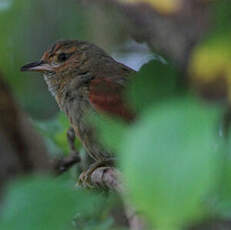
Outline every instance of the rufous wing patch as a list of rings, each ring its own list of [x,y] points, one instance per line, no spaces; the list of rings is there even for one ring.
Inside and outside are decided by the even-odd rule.
[[[123,91],[124,87],[120,84],[116,82],[114,82],[110,79],[104,78],[98,78],[91,81],[89,89],[89,99],[92,104],[95,108],[96,110],[107,113],[108,114],[119,117],[125,120],[126,121],[130,121],[134,119],[135,115],[129,107],[125,102],[122,96],[123,96]]]

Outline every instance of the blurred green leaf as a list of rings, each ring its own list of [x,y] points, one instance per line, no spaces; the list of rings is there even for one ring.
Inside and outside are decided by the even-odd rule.
[[[214,199],[211,201],[214,203],[212,203],[214,211],[215,214],[221,216],[226,219],[231,217],[231,154],[230,150],[231,144],[231,138],[230,133],[229,131],[229,135],[227,139],[226,138],[227,144],[225,151],[226,149],[226,154],[224,157],[224,161],[222,167],[222,172],[221,176],[220,185],[215,194],[214,195]]]
[[[156,60],[154,60],[143,66],[140,71],[135,74],[132,79],[127,91],[128,100],[132,103],[138,112],[144,111],[144,109],[154,105],[154,103],[159,103],[166,99],[178,96],[182,94],[182,90],[185,86],[183,85],[183,81],[179,83],[179,79],[180,74],[173,65],[164,63]]]
[[[203,215],[202,198],[213,189],[218,180],[222,154],[217,154],[221,144],[216,135],[217,122],[220,114],[217,109],[211,108],[201,104],[191,97],[179,100],[173,100],[160,105],[147,111],[137,125],[129,131],[124,141],[121,153],[121,164],[131,193],[134,201],[138,208],[151,218],[152,222],[162,229],[171,229]]]
[[[73,189],[73,185],[61,179],[38,177],[31,177],[29,178],[22,179],[10,186],[5,201],[4,211],[0,223],[0,228],[10,230],[20,229],[27,230],[37,230],[46,229],[53,230],[73,229],[72,222],[73,218],[78,212],[85,215],[98,209],[99,205],[102,201],[101,196],[77,189]]]
[[[26,230],[57,229],[63,230],[64,229],[71,229],[71,221],[77,209],[78,201],[78,197],[83,196],[83,195],[71,189],[64,184],[59,183],[53,179],[43,178],[28,178],[20,181],[11,186],[10,191],[7,196],[5,203],[5,207],[3,217],[3,223],[9,230],[22,229]]]
[[[226,33],[227,31],[231,31],[230,25],[231,15],[231,8],[230,1],[228,0],[221,0],[213,3],[213,10],[214,20],[213,25],[211,28],[212,32],[213,32],[212,36],[221,35],[219,34]],[[211,37],[211,34],[210,35]]]
[[[95,115],[89,117],[89,121],[97,131],[97,137],[98,139],[105,148],[112,151],[112,152],[117,153],[121,146],[122,139],[123,139],[127,129],[127,125],[123,121],[99,114],[93,114]]]

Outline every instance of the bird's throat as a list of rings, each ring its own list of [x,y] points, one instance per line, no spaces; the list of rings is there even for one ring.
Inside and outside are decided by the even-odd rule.
[[[50,73],[51,74],[44,74],[44,78],[48,86],[48,88],[53,97],[54,96],[57,103],[60,109],[63,110],[63,99],[65,91],[68,85],[68,82],[70,82],[70,79],[66,76],[54,74]]]
[[[58,92],[59,88],[59,84],[57,80],[56,81],[56,76],[53,74],[44,74],[44,78],[48,86],[48,88],[49,90],[52,95],[53,96],[55,97]]]

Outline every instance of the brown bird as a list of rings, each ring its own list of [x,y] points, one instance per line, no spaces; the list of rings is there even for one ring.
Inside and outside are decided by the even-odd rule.
[[[84,41],[70,40],[65,41],[58,41],[49,49],[44,53],[40,61],[28,64],[22,67],[20,71],[37,71],[42,73],[51,93],[55,98],[61,110],[65,112],[76,134],[82,143],[86,151],[96,162],[95,166],[99,166],[102,162],[106,162],[111,157],[111,153],[104,149],[99,143],[96,137],[97,135],[94,129],[86,119],[89,114],[97,112],[119,117],[128,122],[134,119],[134,114],[125,102],[123,98],[123,91],[129,78],[127,76],[136,71],[116,61],[101,49],[93,44]],[[91,167],[89,173],[93,171],[95,167]]]

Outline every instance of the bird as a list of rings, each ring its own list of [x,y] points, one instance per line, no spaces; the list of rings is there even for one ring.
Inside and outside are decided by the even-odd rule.
[[[101,48],[87,41],[73,40],[56,41],[51,47],[46,50],[39,61],[27,64],[21,67],[21,71],[34,71],[42,73],[47,84],[49,90],[54,97],[59,107],[66,115],[75,134],[79,139],[87,153],[94,161],[93,166],[88,169],[84,177],[86,181],[91,173],[98,167],[111,160],[113,153],[103,147],[97,138],[97,132],[93,126],[88,120],[87,117],[92,114],[103,114],[121,119],[128,123],[135,119],[135,114],[124,97],[124,91],[129,83],[131,77],[136,71],[125,65],[116,61]]]

